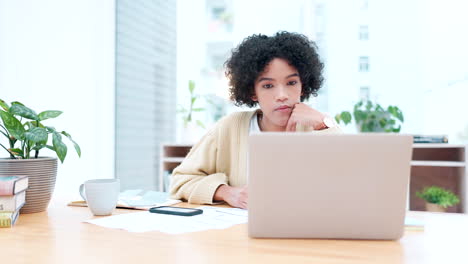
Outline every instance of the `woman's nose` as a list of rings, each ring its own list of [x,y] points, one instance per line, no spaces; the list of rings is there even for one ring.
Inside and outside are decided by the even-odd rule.
[[[276,100],[279,101],[284,101],[288,99],[288,95],[285,88],[281,86],[277,88],[279,89],[278,90],[276,96]]]

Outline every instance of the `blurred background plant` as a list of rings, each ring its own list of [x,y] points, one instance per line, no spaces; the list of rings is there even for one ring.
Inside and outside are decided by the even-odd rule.
[[[211,113],[212,121],[216,122],[224,116],[226,115],[227,111],[227,105],[226,100],[221,97],[214,94],[209,94],[205,96],[205,100],[209,103],[209,108],[208,112]]]
[[[345,125],[350,124],[354,116],[354,118],[357,128],[360,132],[393,132],[397,133],[401,131],[401,126],[404,121],[404,117],[402,111],[396,106],[389,106],[385,110],[380,104],[367,100],[361,100],[354,105],[354,108],[352,114],[348,111],[343,111],[335,116],[335,120],[339,123],[343,122]]]
[[[184,128],[186,128],[193,122],[198,126],[204,129],[206,128],[203,122],[198,119],[194,121],[193,114],[196,112],[202,112],[206,110],[205,108],[201,107],[195,107],[195,103],[200,97],[200,95],[195,94],[195,83],[193,80],[189,80],[189,84],[188,87],[190,95],[190,102],[188,106],[186,107],[182,105],[179,104],[179,108],[177,111],[180,115],[181,113],[184,126]]]
[[[460,202],[459,198],[452,192],[443,188],[436,186],[432,186],[430,187],[425,187],[422,191],[418,191],[416,192],[416,196],[424,200],[429,203],[436,204],[444,208],[445,208],[456,205]]]

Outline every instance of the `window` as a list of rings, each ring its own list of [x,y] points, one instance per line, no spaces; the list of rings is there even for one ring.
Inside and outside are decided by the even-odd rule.
[[[361,25],[359,29],[359,40],[368,40],[369,38],[369,30],[367,25]]]
[[[368,72],[369,70],[369,57],[367,56],[361,56],[359,59],[359,71],[362,72]]]
[[[368,8],[368,0],[361,0],[360,3],[360,9],[363,10],[367,10]]]
[[[360,89],[359,94],[359,98],[364,101],[369,100],[370,94],[370,87],[368,86],[361,86]]]
[[[117,0],[116,5],[116,84],[115,149],[115,166],[116,177],[120,179],[122,189],[139,189],[143,188],[156,189],[159,185],[158,181],[160,148],[160,143],[173,141],[175,126],[174,117],[176,113],[175,103],[176,99],[176,67],[175,63],[176,57],[176,5],[174,1],[159,0],[146,2],[145,5],[135,4],[129,0]]]

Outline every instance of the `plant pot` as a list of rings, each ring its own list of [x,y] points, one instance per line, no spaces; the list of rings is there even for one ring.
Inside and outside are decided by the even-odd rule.
[[[426,202],[426,211],[433,212],[446,212],[446,209],[437,204],[431,203]]]
[[[46,210],[50,201],[55,186],[57,171],[57,158],[46,157],[42,157],[35,159],[14,159],[0,158],[0,176],[29,176],[29,187],[26,191],[26,203],[21,209],[20,213],[32,213],[41,212]]]

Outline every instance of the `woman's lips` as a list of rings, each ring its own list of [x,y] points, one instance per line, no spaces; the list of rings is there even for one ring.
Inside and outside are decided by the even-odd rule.
[[[275,109],[275,111],[283,112],[287,112],[290,111],[291,107],[284,105],[286,106],[281,106]]]

